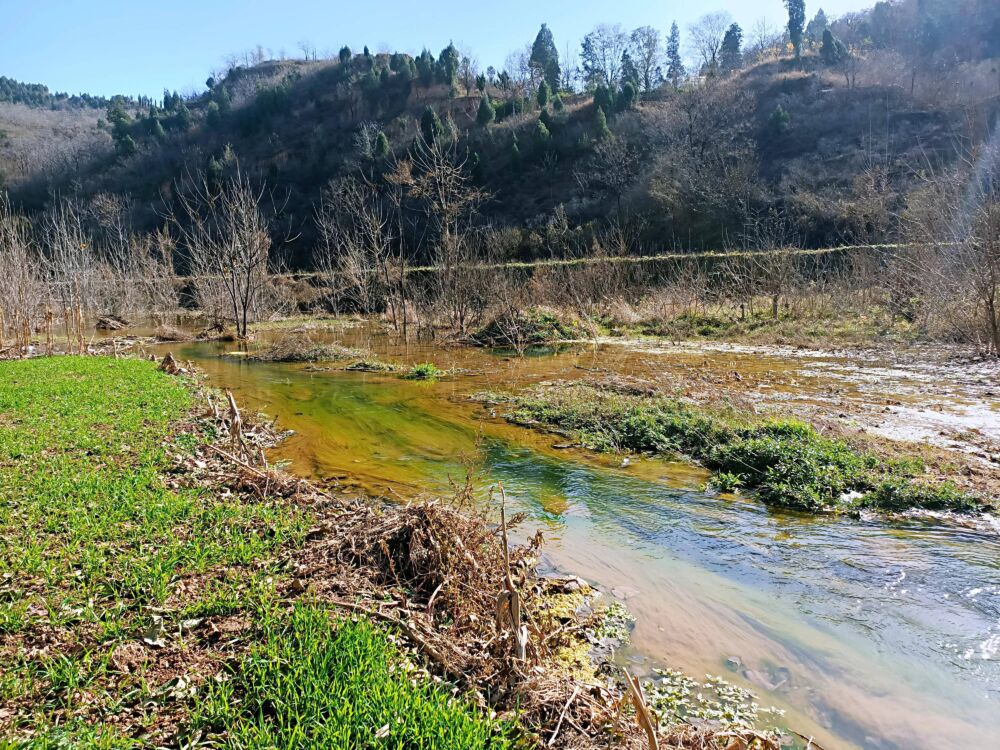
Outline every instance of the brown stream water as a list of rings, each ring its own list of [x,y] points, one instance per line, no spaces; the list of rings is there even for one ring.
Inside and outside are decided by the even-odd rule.
[[[663,664],[700,678],[710,672],[755,691],[763,704],[787,710],[782,723],[815,738],[824,748],[1000,748],[1000,530],[915,521],[893,523],[780,512],[743,498],[723,497],[704,489],[706,473],[688,463],[639,457],[623,468],[620,457],[553,448],[562,439],[507,424],[467,397],[478,390],[516,388],[546,380],[579,379],[600,371],[680,383],[686,377],[739,373],[753,394],[774,390],[791,411],[831,402],[855,413],[873,412],[888,435],[912,427],[912,436],[929,439],[951,430],[975,430],[984,440],[1000,440],[1000,399],[993,396],[991,375],[971,370],[937,370],[881,353],[865,357],[729,347],[586,345],[523,359],[476,349],[397,344],[362,327],[344,327],[331,337],[346,344],[366,346],[382,359],[464,368],[470,372],[437,382],[406,381],[396,376],[316,370],[303,365],[254,363],[219,355],[236,344],[173,345],[175,355],[195,361],[216,385],[233,389],[242,404],[266,413],[295,434],[273,453],[303,476],[330,479],[368,493],[401,497],[448,492],[449,479],[463,482],[468,466],[476,470],[481,487],[502,480],[512,503],[531,516],[525,532],[543,529],[546,567],[582,576],[625,603],[637,619],[631,647],[619,656],[640,673]]]

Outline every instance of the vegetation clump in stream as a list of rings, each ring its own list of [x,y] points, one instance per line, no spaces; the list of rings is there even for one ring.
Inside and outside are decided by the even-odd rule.
[[[532,308],[525,310],[506,310],[500,313],[470,337],[476,345],[490,347],[508,347],[518,349],[563,341],[569,341],[581,338],[583,332],[577,324],[562,317],[551,310],[542,308]]]
[[[312,362],[339,361],[359,358],[365,355],[361,351],[340,345],[319,343],[315,341],[306,333],[290,333],[270,344],[259,348],[247,355],[247,360],[266,362]]]
[[[714,483],[720,491],[748,490],[767,503],[803,511],[871,509],[896,512],[916,508],[970,512],[986,508],[985,500],[960,491],[949,483],[927,484],[917,479],[923,468],[919,460],[885,459],[856,449],[843,439],[824,437],[808,424],[788,419],[744,420],[710,413],[675,399],[605,391],[591,386],[546,386],[521,395],[480,394],[480,400],[510,405],[506,418],[516,424],[546,428],[575,437],[585,447],[593,450],[684,454],[698,460],[715,473]]]

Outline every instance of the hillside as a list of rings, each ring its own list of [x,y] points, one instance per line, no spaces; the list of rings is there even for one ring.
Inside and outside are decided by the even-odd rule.
[[[626,83],[562,91],[541,109],[537,99],[538,80],[490,70],[488,76],[461,65],[454,47],[418,56],[342,52],[330,60],[274,60],[232,69],[196,98],[168,95],[159,107],[117,99],[99,119],[91,108],[40,109],[21,104],[0,104],[0,172],[17,202],[30,212],[43,211],[55,194],[90,200],[101,192],[131,195],[133,226],[146,231],[161,225],[175,187],[200,171],[222,175],[238,167],[281,194],[282,215],[276,225],[285,259],[300,267],[313,266],[312,249],[318,233],[312,217],[324,186],[347,175],[363,173],[376,179],[413,150],[426,109],[433,109],[483,198],[472,224],[520,230],[513,252],[525,258],[553,252],[535,230],[557,220],[582,229],[582,247],[593,227],[630,220],[643,251],[747,244],[746,226],[777,215],[769,241],[809,246],[890,241],[914,177],[932,167],[955,162],[970,145],[984,141],[994,128],[1000,103],[994,46],[985,41],[962,59],[942,41],[933,65],[910,63],[906,43],[879,31],[882,2],[869,14],[841,19],[830,24],[846,39],[840,60],[832,60],[814,38],[799,61],[786,55],[780,38],[767,51],[741,52],[743,65],[729,73],[695,77],[676,87],[667,82],[626,92]],[[959,23],[951,8],[933,6],[927,15],[940,27]],[[483,94],[496,112],[489,124],[476,123]],[[379,134],[384,134],[390,153],[375,154]],[[596,99],[607,118],[609,133],[598,124]],[[988,4],[970,2],[976,13],[989,12]],[[901,13],[913,3],[896,3],[892,12]]]

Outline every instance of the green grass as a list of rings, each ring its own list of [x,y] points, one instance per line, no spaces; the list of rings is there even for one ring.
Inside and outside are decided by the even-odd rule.
[[[408,673],[405,660],[384,630],[366,621],[333,620],[321,606],[299,603],[288,617],[266,616],[261,641],[228,680],[215,683],[195,709],[195,725],[210,733],[223,732],[222,747],[248,750],[278,748],[319,748],[351,750],[358,748],[392,748],[450,750],[510,747],[511,726],[489,719],[467,701],[452,696],[451,691]]]
[[[302,543],[310,518],[285,501],[180,486],[173,455],[189,453],[212,436],[199,432],[190,416],[196,401],[191,382],[160,373],[153,362],[86,357],[62,357],[0,362],[0,637],[14,647],[1,653],[0,706],[15,708],[15,718],[0,714],[0,749],[73,747],[93,749],[155,746],[164,742],[144,738],[168,708],[163,731],[173,732],[177,701],[214,732],[229,747],[313,747],[310,737],[328,747],[504,747],[497,724],[446,691],[402,670],[404,660],[385,632],[360,622],[332,627],[319,606],[297,607],[289,620],[276,599],[275,580],[285,575],[278,554]],[[231,646],[211,639],[205,618],[237,615],[251,624],[238,640],[251,654],[227,682],[181,698],[171,697],[169,675],[214,674]],[[138,644],[144,653],[142,666],[121,668],[115,655]],[[171,597],[194,573],[205,583],[181,599]],[[163,650],[141,645],[149,634],[165,639]],[[388,722],[390,734],[377,740],[374,733]],[[200,631],[185,623],[197,617],[205,622]]]
[[[984,507],[982,501],[947,484],[925,485],[913,479],[924,470],[920,460],[890,461],[858,451],[844,440],[822,437],[809,425],[791,420],[742,421],[710,414],[672,399],[616,394],[584,386],[541,389],[521,396],[485,395],[486,400],[508,401],[513,407],[507,418],[514,423],[551,427],[574,435],[586,447],[599,451],[623,451],[686,454],[715,472],[713,484],[721,491],[748,490],[769,504],[802,510],[873,508],[887,512],[917,508],[971,512]],[[843,496],[861,492],[861,497],[845,502]]]
[[[421,363],[413,366],[403,377],[410,380],[435,380],[447,374],[447,371],[442,370],[432,363]]]

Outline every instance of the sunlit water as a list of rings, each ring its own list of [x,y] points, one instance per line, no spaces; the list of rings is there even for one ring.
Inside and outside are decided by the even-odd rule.
[[[553,448],[561,439],[510,426],[467,398],[482,388],[516,387],[546,379],[585,377],[596,369],[645,375],[690,356],[688,367],[735,365],[704,353],[636,352],[605,346],[519,360],[474,350],[405,349],[347,330],[349,344],[362,339],[384,357],[466,367],[470,374],[437,383],[410,382],[391,376],[311,370],[303,365],[255,364],[217,355],[235,345],[175,345],[175,353],[198,362],[216,384],[234,389],[241,402],[268,414],[296,433],[275,453],[297,472],[386,497],[447,493],[450,480],[462,483],[471,469],[481,487],[502,480],[511,503],[531,516],[529,531],[544,530],[546,566],[584,577],[625,602],[637,619],[631,648],[619,658],[641,673],[661,664],[698,676],[715,673],[755,691],[764,703],[787,709],[783,722],[831,748],[903,748],[1000,747],[1000,541],[995,533],[913,522],[904,525],[773,512],[754,502],[704,491],[705,473],[684,463],[639,458],[623,469],[620,458]],[[735,367],[784,374],[802,372],[800,398],[813,398],[830,385],[808,369],[818,364],[801,358],[743,354]],[[894,393],[892,380],[881,377],[880,388],[903,398],[907,380]],[[995,404],[972,407],[992,425]],[[739,657],[740,667],[726,666],[729,657]]]

